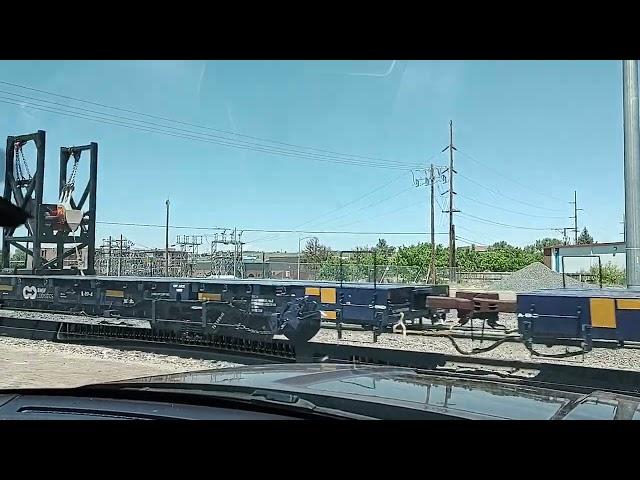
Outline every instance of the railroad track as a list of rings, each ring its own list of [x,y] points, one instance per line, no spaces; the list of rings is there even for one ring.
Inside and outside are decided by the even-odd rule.
[[[135,350],[200,359],[219,360],[245,364],[336,362],[406,367],[446,374],[451,372],[466,373],[474,377],[490,375],[514,381],[540,385],[561,384],[566,387],[601,389],[632,393],[640,393],[640,371],[607,369],[554,363],[514,360],[375,347],[375,344],[357,345],[342,343],[309,342],[299,345],[292,344],[289,340],[276,338],[265,341],[259,341],[230,337],[213,337],[205,339],[186,339],[173,336],[151,335],[151,331],[133,328],[124,329],[109,325],[87,325],[58,322],[38,322],[47,325],[47,329],[35,325],[23,326],[7,325],[4,321],[8,319],[15,322],[16,318],[3,316],[0,310],[0,334],[27,338],[41,338],[39,334],[53,336],[46,339],[64,343],[87,344],[120,349]]]
[[[473,378],[490,376],[518,383],[534,384],[551,388],[560,384],[562,388],[583,391],[591,389],[604,389],[621,393],[640,393],[640,371],[616,370],[571,365],[490,358],[374,347],[370,345],[355,345],[319,342],[309,342],[295,347],[289,340],[276,340],[267,344],[257,345],[232,339],[211,346],[182,343],[169,343],[157,340],[146,340],[122,338],[70,336],[58,340],[70,343],[89,344],[129,350],[136,350],[206,360],[219,360],[250,365],[284,363],[345,363],[394,366],[436,372],[442,375],[461,374]]]
[[[522,336],[518,333],[516,329],[509,330],[505,328],[500,330],[488,328],[482,329],[478,327],[470,327],[466,325],[446,325],[441,325],[423,326],[419,329],[413,329],[407,328],[406,333],[407,336],[447,338],[473,340],[481,342],[488,341],[506,343],[523,343]],[[623,346],[619,342],[612,340],[592,340],[593,347],[613,349],[623,348],[634,349],[640,349],[640,342],[625,342]],[[580,346],[580,340],[568,339],[554,339],[554,345],[569,346]],[[358,326],[350,325],[344,325],[339,328],[343,331],[363,333],[369,331]],[[322,327],[323,329],[335,331],[337,325],[323,322]],[[403,335],[402,330],[385,332],[384,335]]]

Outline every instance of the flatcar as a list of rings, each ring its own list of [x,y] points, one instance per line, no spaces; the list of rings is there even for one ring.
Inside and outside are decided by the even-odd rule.
[[[89,276],[69,275],[2,275],[0,277],[0,308],[58,313],[67,313],[114,318],[148,320],[152,329],[174,332],[178,335],[227,335],[265,339],[281,333],[294,342],[307,342],[320,330],[322,320],[359,325],[381,331],[390,328],[401,319],[433,318],[442,314],[442,310],[426,307],[426,297],[430,295],[448,295],[447,285],[419,286],[392,284],[377,284],[235,279]]]
[[[558,339],[579,338],[588,343],[593,340],[614,341],[621,344],[640,341],[640,291],[620,288],[550,289],[517,294],[518,328],[524,339],[552,344]]]

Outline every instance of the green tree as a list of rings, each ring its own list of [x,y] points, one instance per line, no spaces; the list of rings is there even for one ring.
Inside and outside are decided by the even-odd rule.
[[[593,238],[589,233],[586,227],[585,226],[581,233],[578,237],[577,242],[577,244],[590,244],[594,243],[594,239]]]
[[[317,238],[312,238],[307,241],[300,260],[304,263],[322,263],[330,259],[334,255],[330,247],[325,245],[321,244]]]
[[[382,264],[388,264],[392,257],[395,252],[395,247],[389,245],[384,238],[380,238],[377,244],[373,250],[375,251],[377,259],[377,263]]]
[[[524,250],[537,252],[543,253],[544,248],[557,245],[562,245],[563,241],[559,239],[555,238],[546,237],[546,238],[536,240],[534,244],[525,246]]]
[[[379,241],[375,248],[359,247],[354,248],[358,253],[345,255],[343,259],[343,277],[345,281],[357,281],[372,278],[372,270],[373,256],[364,252],[376,251],[378,265],[392,265],[391,274],[403,281],[426,281],[431,261],[431,246],[428,242],[415,245],[401,246],[396,249],[388,246],[385,242]],[[461,248],[457,250],[457,265],[460,271],[473,272],[491,271],[506,272],[518,270],[533,263],[543,261],[542,246],[557,243],[556,239],[539,239],[532,245],[522,248],[510,245],[506,241],[497,242],[484,252]],[[339,276],[339,257],[334,254],[321,264],[319,278],[327,280],[337,280]],[[447,269],[449,260],[449,249],[441,245],[436,245],[435,258],[436,269]],[[384,270],[379,268],[378,275]]]
[[[609,263],[602,265],[602,281],[603,285],[614,286],[624,285],[626,280],[625,270],[609,262]],[[593,265],[588,272],[594,277],[594,282],[598,282],[599,278],[599,269],[597,265]]]
[[[26,253],[20,250],[16,250],[13,254],[10,259],[13,262],[24,262],[26,259]]]

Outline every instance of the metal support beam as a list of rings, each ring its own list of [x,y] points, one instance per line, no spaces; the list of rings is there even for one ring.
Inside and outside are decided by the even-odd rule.
[[[74,163],[80,161],[83,152],[89,151],[89,177],[78,202],[72,197],[70,202],[73,208],[82,209],[85,213],[85,217],[82,222],[81,228],[75,237],[68,234],[60,235],[57,241],[57,257],[56,262],[48,262],[44,265],[50,268],[54,265],[59,269],[63,269],[63,260],[76,250],[65,251],[64,244],[80,242],[82,246],[78,246],[78,251],[87,247],[87,267],[84,271],[90,275],[95,274],[95,240],[97,192],[97,170],[98,148],[97,143],[93,142],[87,145],[70,147],[61,147],[60,152],[59,187],[59,194],[61,194],[67,182],[69,161],[73,159]],[[83,208],[88,198],[89,202],[88,209]]]
[[[38,217],[39,213],[39,208],[43,201],[44,166],[45,158],[45,144],[46,136],[44,131],[40,130],[34,133],[16,136],[8,136],[5,154],[4,189],[3,197],[15,204],[24,207],[32,216],[25,226],[28,234],[22,237],[24,242],[33,243],[31,272],[35,273],[36,269],[40,267],[41,240]],[[15,161],[16,157],[16,149],[31,141],[35,143],[36,151],[36,167],[32,177],[24,180],[17,175],[18,168]],[[15,232],[15,228],[4,228],[2,234],[2,268],[9,268],[10,254],[10,248],[12,244],[17,247],[16,240],[10,240]]]
[[[623,107],[624,129],[624,168],[625,190],[625,221],[626,243],[626,274],[627,288],[640,289],[640,142],[639,119],[638,78],[638,66],[636,60],[623,60]]]

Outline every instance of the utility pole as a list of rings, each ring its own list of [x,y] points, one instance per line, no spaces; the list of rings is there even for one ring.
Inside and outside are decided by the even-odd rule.
[[[574,244],[578,244],[578,214],[577,212],[582,210],[584,209],[578,208],[577,207],[577,191],[574,190],[574,201],[572,202],[568,202],[574,205],[574,214],[572,218],[574,219]]]
[[[123,236],[122,234],[120,235],[119,250],[118,273],[118,277],[122,275],[122,269],[123,249]]]
[[[443,152],[448,149],[450,154],[449,170],[449,209],[444,213],[449,213],[449,279],[452,283],[455,279],[455,274],[454,272],[456,264],[455,239],[455,227],[453,214],[460,211],[455,209],[453,203],[455,192],[453,182],[453,177],[456,172],[454,168],[454,158],[453,151],[457,150],[453,144],[453,130],[452,121],[450,121],[450,141],[448,146],[443,149]]]
[[[110,235],[109,238],[108,252],[107,265],[107,276],[111,276],[111,265],[112,245],[112,238]]]
[[[169,277],[169,209],[170,203],[168,198],[166,201],[166,214],[165,237],[165,277]]]
[[[429,268],[431,281],[434,285],[437,281],[436,270],[435,253],[436,249],[435,240],[435,193],[434,189],[436,183],[444,182],[443,176],[448,169],[442,166],[437,166],[431,163],[429,170],[421,170],[420,173],[424,172],[424,178],[417,178],[414,174],[413,182],[415,187],[430,186],[430,203],[431,207],[430,214],[430,226],[431,256]]]
[[[237,277],[237,256],[238,248],[236,234],[237,230],[235,227],[232,233],[232,241],[234,245],[233,269],[233,275],[236,279]]]
[[[625,192],[625,223],[626,277],[627,289],[640,289],[640,210],[639,206],[640,198],[639,194],[640,176],[640,137],[638,83],[638,64],[636,60],[623,60],[623,113],[624,135],[624,170]]]
[[[434,189],[435,187],[434,166],[435,165],[431,164],[430,173],[430,201],[431,205],[430,216],[431,245],[431,263],[430,267],[431,275],[431,280],[432,284],[436,284],[436,278],[435,265],[436,267],[435,256],[436,249],[435,242],[435,226],[434,203]]]
[[[623,218],[622,223],[621,221],[623,232],[622,230],[621,234],[623,237],[623,242],[627,241],[626,240],[625,229],[625,216],[623,213]]]

